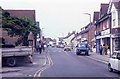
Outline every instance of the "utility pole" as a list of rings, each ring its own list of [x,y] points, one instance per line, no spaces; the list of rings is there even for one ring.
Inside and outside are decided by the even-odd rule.
[[[91,24],[91,14],[89,13],[85,13],[83,14],[89,15],[89,20]]]

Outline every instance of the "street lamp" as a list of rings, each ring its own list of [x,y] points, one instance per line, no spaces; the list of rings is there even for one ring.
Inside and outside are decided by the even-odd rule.
[[[40,35],[42,41],[43,39],[42,40],[43,35],[43,32],[44,28],[41,28],[41,32]]]
[[[83,13],[90,16],[89,17],[90,19],[89,18],[91,24],[91,14],[89,13]]]

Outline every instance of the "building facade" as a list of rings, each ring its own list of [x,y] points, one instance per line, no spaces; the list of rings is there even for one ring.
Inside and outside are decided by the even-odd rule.
[[[110,45],[110,40],[111,26],[111,14],[109,13],[107,13],[109,5],[110,4],[101,4],[101,5],[100,11],[99,18],[96,22],[96,53],[102,53],[102,54],[104,53],[100,51],[100,49],[101,51],[100,46],[103,46],[103,44],[107,44],[109,47],[109,51],[111,48],[110,47],[111,43]],[[107,52],[108,55],[110,52]]]
[[[111,30],[111,48],[112,46],[111,52],[118,51],[120,51],[120,0],[112,0],[109,5],[109,12],[111,12],[112,19],[111,22],[112,23]]]

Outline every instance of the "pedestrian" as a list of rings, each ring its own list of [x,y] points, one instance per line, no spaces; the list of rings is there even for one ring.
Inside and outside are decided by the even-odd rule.
[[[43,42],[41,45],[43,52],[45,51],[45,44]]]
[[[109,47],[106,43],[105,46],[105,55],[109,54],[108,53],[107,50],[108,52],[108,47]]]
[[[36,44],[36,51],[39,52],[39,44],[40,43]]]
[[[103,44],[103,49],[102,53],[105,55],[107,55],[108,45],[107,44]]]
[[[100,55],[102,55],[102,49],[103,51],[102,45],[100,45]]]
[[[39,52],[41,55],[42,51],[42,44],[40,40],[39,42]]]

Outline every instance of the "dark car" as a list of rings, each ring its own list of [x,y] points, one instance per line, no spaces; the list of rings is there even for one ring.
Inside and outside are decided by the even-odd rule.
[[[89,55],[89,51],[90,49],[88,45],[88,43],[86,43],[82,42],[84,43],[79,43],[76,47],[76,54],[78,55],[82,54]]]

